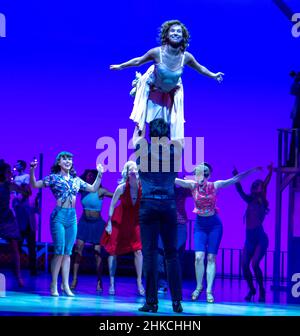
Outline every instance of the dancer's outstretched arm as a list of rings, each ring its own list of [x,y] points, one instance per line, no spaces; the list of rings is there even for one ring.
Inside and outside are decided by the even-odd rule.
[[[30,183],[33,188],[42,188],[44,187],[44,183],[42,180],[38,180],[38,182],[35,177],[35,170],[38,164],[37,160],[35,160],[30,163]]]
[[[175,180],[175,184],[181,187],[186,188],[193,189],[196,183],[196,182],[192,180],[188,180],[177,178]]]
[[[199,63],[191,53],[187,52],[186,53],[186,64],[201,74],[205,75],[209,77],[217,80],[218,82],[222,82],[224,73],[220,72],[214,73],[210,71],[205,67],[200,64]]]
[[[248,203],[249,202],[251,201],[251,197],[245,193],[242,186],[240,182],[237,182],[235,185],[235,186],[237,190],[237,191],[243,200]],[[238,172],[236,168],[234,168],[233,173],[234,176],[237,176],[238,174]]]
[[[147,53],[142,56],[134,58],[126,62],[119,64],[110,65],[110,69],[113,70],[121,70],[128,67],[137,67],[148,62],[155,60],[155,57],[157,53],[157,48],[152,48],[154,49],[150,49]]]
[[[237,182],[235,185],[238,192],[241,197],[245,202],[249,203],[251,200],[251,196],[245,193],[242,186],[240,182]]]
[[[100,188],[99,193],[99,197],[103,197],[105,196],[111,198],[112,198],[114,194],[106,189],[104,188]]]
[[[262,167],[257,167],[253,168],[244,172],[240,173],[232,178],[230,179],[225,180],[221,180],[214,182],[214,185],[216,189],[220,188],[224,188],[234,184],[245,178],[251,174],[255,172],[263,170],[262,169]]]
[[[269,184],[272,177],[273,171],[273,163],[270,163],[267,167],[267,168],[269,172],[264,181],[264,182],[263,186],[264,184],[265,193],[266,191],[266,189],[268,185]]]
[[[86,184],[86,191],[89,192],[96,192],[100,188],[103,172],[104,170],[102,165],[100,163],[97,167],[98,173],[96,178],[93,184],[92,185],[87,183]]]
[[[113,215],[115,207],[120,197],[124,192],[126,184],[125,183],[121,183],[116,189],[112,198],[109,210],[109,216],[107,225],[105,229],[109,235],[112,231],[112,224],[111,219]]]

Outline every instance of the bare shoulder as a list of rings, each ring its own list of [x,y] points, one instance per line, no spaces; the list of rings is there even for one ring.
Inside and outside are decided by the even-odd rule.
[[[225,186],[225,181],[221,180],[216,180],[218,181],[211,182],[214,188],[217,189],[221,188]]]
[[[160,47],[155,47],[151,49],[148,52],[149,55],[154,59],[155,59],[155,60],[160,58]]]
[[[185,54],[185,63],[189,63],[191,61],[195,59],[193,55],[189,52],[186,51]]]
[[[155,47],[149,50],[149,51],[153,53],[157,53],[156,54],[160,52],[161,47]]]

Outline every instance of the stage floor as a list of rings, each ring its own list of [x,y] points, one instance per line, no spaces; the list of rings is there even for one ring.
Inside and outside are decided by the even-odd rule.
[[[114,316],[118,315],[129,316],[150,315],[146,313],[141,313],[137,310],[144,302],[144,298],[137,295],[135,278],[121,277],[116,277],[116,295],[111,297],[108,293],[108,277],[103,278],[104,291],[101,295],[96,293],[96,277],[91,275],[80,275],[75,297],[67,297],[62,295],[55,297],[49,296],[50,274],[42,273],[35,277],[25,276],[25,287],[19,290],[15,290],[15,284],[11,274],[7,273],[7,289],[5,297],[0,297],[0,315],[5,316],[34,316],[38,315],[47,316],[67,316],[76,315],[99,316]],[[280,303],[274,303],[273,293],[270,289],[271,283],[266,282],[267,294],[266,304],[257,303],[258,296],[253,303],[244,302],[243,298],[247,292],[246,281],[217,279],[215,285],[215,304],[207,304],[204,292],[196,302],[191,301],[190,296],[194,288],[195,283],[190,281],[183,281],[183,305],[184,311],[182,316],[300,316],[300,305],[292,305],[286,304],[286,293],[280,293]],[[159,295],[159,309],[157,315],[164,316],[173,314],[169,293]]]

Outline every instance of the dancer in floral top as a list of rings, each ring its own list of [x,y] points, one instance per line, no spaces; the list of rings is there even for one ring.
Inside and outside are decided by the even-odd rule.
[[[54,257],[51,264],[52,281],[51,286],[51,296],[59,296],[57,288],[57,281],[60,268],[62,272],[62,288],[68,296],[74,296],[69,287],[70,257],[77,233],[77,221],[75,208],[76,200],[76,196],[80,189],[89,192],[94,192],[98,190],[101,183],[101,179],[103,171],[102,165],[97,166],[98,174],[95,182],[91,185],[85,182],[77,176],[73,166],[73,155],[68,152],[62,152],[57,155],[55,163],[52,169],[52,173],[41,180],[36,181],[34,171],[37,166],[37,161],[31,162],[30,179],[32,187],[37,188],[50,187],[53,194],[57,201],[57,205],[51,215],[50,222],[50,226],[54,247]]]

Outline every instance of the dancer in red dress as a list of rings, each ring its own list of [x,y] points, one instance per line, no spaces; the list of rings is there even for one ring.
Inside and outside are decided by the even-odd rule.
[[[137,274],[137,281],[138,291],[140,295],[144,295],[145,291],[141,281],[143,257],[141,251],[142,247],[140,235],[139,216],[138,218],[141,194],[141,186],[139,181],[136,163],[132,161],[128,161],[124,166],[122,173],[122,179],[115,191],[109,210],[109,218],[107,226],[101,240],[101,244],[110,255],[108,258],[110,281],[109,294],[114,295],[115,291],[114,281],[117,261],[117,256],[129,253],[134,251],[134,261]],[[120,204],[116,207],[115,207],[118,200],[120,200]]]

